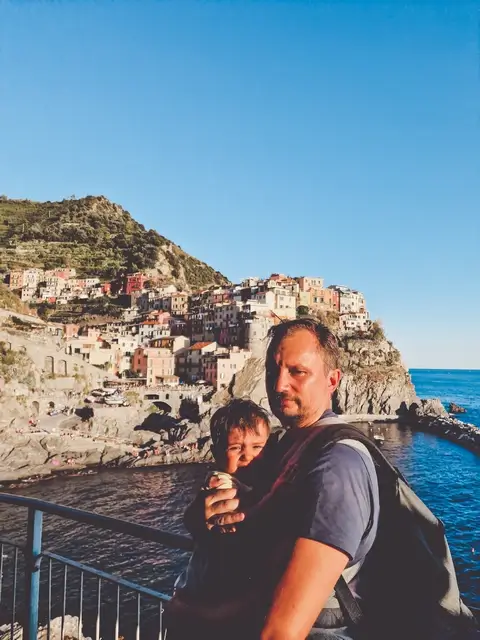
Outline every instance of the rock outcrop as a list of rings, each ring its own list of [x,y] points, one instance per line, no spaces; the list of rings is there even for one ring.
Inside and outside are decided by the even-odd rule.
[[[480,428],[472,424],[465,423],[455,418],[448,416],[445,411],[445,416],[419,415],[413,417],[410,415],[403,418],[409,425],[414,427],[419,430],[444,438],[452,442],[454,442],[475,452],[480,454]]]
[[[269,409],[267,394],[265,384],[265,362],[264,358],[250,358],[239,373],[235,375],[229,388],[219,391],[213,396],[212,401],[214,405],[219,405],[224,404],[232,397],[247,397],[263,407]]]
[[[44,478],[60,473],[79,473],[104,467],[136,467],[193,462],[203,462],[211,460],[208,420],[203,425],[167,416],[168,420],[159,420],[159,425],[154,424],[155,415],[140,407],[95,408],[94,420],[83,421],[76,415],[66,417],[62,415],[41,417],[38,426],[32,427],[20,419],[14,419],[0,430],[0,484],[9,484],[24,480]]]
[[[387,340],[378,341],[365,339],[344,338],[341,343],[341,366],[343,374],[334,402],[335,410],[340,413],[351,415],[395,415],[406,411],[413,402],[420,403],[406,368],[402,363],[399,351]],[[214,397],[214,403],[222,404],[230,397],[248,397],[268,409],[268,403],[264,377],[264,360],[259,358],[251,358],[235,377],[229,389],[218,393]]]
[[[467,413],[467,410],[463,407],[453,402],[451,402],[448,409],[448,413],[455,414]]]
[[[448,417],[448,414],[443,405],[440,399],[436,398],[430,399],[423,399],[415,402],[410,405],[408,413],[406,415],[409,419],[414,420],[418,418],[431,417]]]
[[[342,342],[341,359],[342,379],[336,395],[335,404],[338,412],[348,414],[361,414],[394,415],[406,410],[416,399],[416,393],[407,370],[403,364],[398,350],[387,340],[378,341],[361,339],[346,338]]]

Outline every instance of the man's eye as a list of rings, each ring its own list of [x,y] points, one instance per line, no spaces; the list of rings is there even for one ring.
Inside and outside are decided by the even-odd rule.
[[[240,451],[241,449],[241,447],[239,446],[230,446],[228,449],[229,452],[235,452],[235,453]]]
[[[260,450],[263,449],[264,445],[254,445],[254,447],[252,447],[256,450]]]
[[[294,375],[301,376],[306,374],[306,371],[297,369],[293,369],[291,373]]]

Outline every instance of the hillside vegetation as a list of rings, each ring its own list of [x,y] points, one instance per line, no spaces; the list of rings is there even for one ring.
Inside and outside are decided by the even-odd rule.
[[[0,341],[0,377],[7,383],[13,380],[26,384],[30,387],[35,387],[34,367],[33,363],[27,354],[10,348],[2,341]]]
[[[4,284],[0,283],[0,309],[4,309],[8,311],[12,311],[17,313],[28,314],[32,313],[30,309],[25,305],[21,301],[18,296],[9,290]]]
[[[149,230],[132,218],[129,212],[102,196],[89,196],[79,199],[66,199],[59,202],[35,202],[27,200],[12,200],[2,196],[0,200],[0,274],[16,268],[38,267],[48,269],[65,266],[75,267],[79,276],[95,276],[110,279],[122,272],[144,271],[160,283],[174,283],[180,288],[190,290],[228,282],[224,276],[206,264],[187,254],[182,249],[154,230]]]

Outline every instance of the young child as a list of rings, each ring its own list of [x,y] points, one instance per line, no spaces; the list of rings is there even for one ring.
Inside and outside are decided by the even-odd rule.
[[[247,467],[264,449],[270,434],[270,424],[267,412],[249,399],[234,399],[213,414],[210,425],[212,444],[212,452],[217,469],[209,474],[204,485],[204,490],[208,490],[211,477],[216,475],[222,483],[216,488],[237,488],[239,497],[248,494],[249,487],[240,482],[235,476],[237,472]],[[227,568],[229,564],[224,561],[231,553],[229,541],[207,536],[205,540],[196,540],[196,548],[185,571],[176,579],[175,590],[182,590],[183,597],[195,600],[205,600],[214,593],[221,593],[230,586],[225,582],[228,578]],[[221,539],[229,538],[232,536],[221,535]]]

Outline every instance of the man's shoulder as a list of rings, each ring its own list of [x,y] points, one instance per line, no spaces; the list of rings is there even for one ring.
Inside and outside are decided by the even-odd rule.
[[[371,478],[376,477],[375,467],[372,459],[366,447],[357,441],[351,440],[341,440],[319,450],[313,455],[309,457],[307,473],[313,472],[320,473],[334,473],[339,476],[347,476],[351,477],[361,475],[365,475]]]

